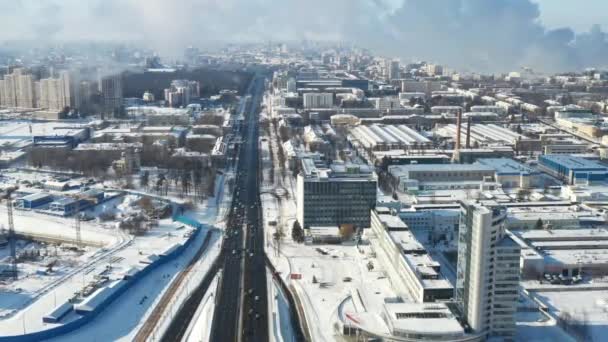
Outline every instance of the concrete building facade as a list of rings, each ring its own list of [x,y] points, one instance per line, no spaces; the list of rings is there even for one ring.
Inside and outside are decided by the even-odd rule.
[[[469,201],[462,201],[461,206],[461,215],[459,232],[457,277],[455,295],[456,303],[462,317],[476,334],[501,337],[506,340],[513,340],[515,335],[515,316],[519,294],[518,289],[520,278],[520,247],[505,232],[506,208],[492,201],[481,202]]]
[[[377,177],[371,168],[367,165],[341,164],[333,164],[328,168],[317,168],[313,160],[306,158],[301,160],[302,170],[297,179],[297,218],[302,227],[320,227],[348,225],[352,225],[357,228],[370,228],[370,210],[376,206]]]

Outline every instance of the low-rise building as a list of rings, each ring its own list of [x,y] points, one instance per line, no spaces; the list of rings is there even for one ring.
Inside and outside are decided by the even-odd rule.
[[[542,186],[542,180],[540,172],[530,167],[508,158],[488,158],[484,159],[480,159],[476,162],[481,165],[489,166],[495,170],[495,180],[505,188],[533,188]]]
[[[384,307],[384,311],[382,316],[389,328],[393,336],[419,341],[456,341],[465,340],[465,333],[463,328],[448,307],[442,303],[435,303],[431,304],[421,303],[414,304],[410,303],[387,303]]]
[[[494,180],[495,170],[488,166],[477,164],[414,164],[412,165],[394,165],[388,167],[388,171],[393,178],[398,181],[398,186],[400,190],[405,192],[429,189],[437,189],[439,183],[451,184],[452,189],[459,188],[457,183],[462,182],[475,182],[474,186],[477,187],[481,182]],[[450,184],[447,188],[450,189]]]
[[[585,275],[590,276],[603,276],[608,274],[608,232],[604,229],[582,229],[578,227],[574,229],[536,230],[512,230],[513,239],[520,245],[522,250],[521,260],[522,274],[529,279],[536,279],[546,273],[560,275],[567,278]]]
[[[24,196],[20,198],[15,201],[15,207],[19,209],[34,209],[49,203],[53,201],[53,197],[48,193],[35,193]]]
[[[587,184],[595,182],[604,182],[608,177],[608,168],[599,162],[569,155],[543,155],[539,157],[539,165],[542,170],[550,174],[563,180],[569,184]]]
[[[378,258],[388,264],[390,270],[388,274],[392,284],[400,295],[406,298],[411,298],[418,303],[450,299],[453,295],[453,286],[440,274],[440,264],[432,259],[403,222],[396,216],[391,215],[387,209],[378,208],[372,212],[372,231],[377,239],[377,245],[382,251],[382,255]]]

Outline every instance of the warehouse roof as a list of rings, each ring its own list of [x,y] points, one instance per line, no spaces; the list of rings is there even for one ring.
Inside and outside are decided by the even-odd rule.
[[[544,155],[539,158],[541,162],[545,160],[557,163],[569,169],[573,170],[582,169],[586,170],[590,169],[599,170],[604,170],[608,171],[608,167],[596,161],[574,156],[570,155],[562,155],[554,154],[552,155]]]
[[[485,158],[477,160],[477,164],[483,165],[491,167],[496,170],[499,175],[533,175],[540,174],[540,172],[533,169],[512,159],[506,158]]]

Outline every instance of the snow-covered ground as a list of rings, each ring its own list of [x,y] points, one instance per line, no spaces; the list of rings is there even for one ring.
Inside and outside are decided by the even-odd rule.
[[[28,276],[15,281],[8,281],[0,290],[0,298],[5,299],[0,302],[0,311],[2,315],[0,319],[0,330],[7,335],[14,330],[14,326],[7,319],[28,304],[27,310],[34,317],[42,316],[48,312],[55,301],[60,303],[68,298],[86,282],[92,280],[94,272],[76,278],[77,274],[85,272],[90,267],[107,259],[112,255],[130,244],[131,236],[113,226],[106,226],[89,221],[81,223],[81,234],[83,243],[103,246],[103,248],[86,247],[83,255],[75,259],[75,265],[70,268],[60,268],[55,272],[46,275]],[[14,216],[15,231],[20,234],[34,236],[40,238],[63,239],[71,241],[76,240],[76,233],[72,219],[57,217],[37,213],[15,210]],[[20,329],[28,331],[43,329],[41,320],[37,320],[36,324],[31,323]],[[0,206],[0,222],[8,222],[5,206]],[[6,330],[2,329],[4,323],[12,329]],[[28,275],[27,269],[22,276]]]
[[[589,331],[594,341],[600,341],[604,340],[608,334],[608,290],[586,290],[582,291],[536,291],[531,294],[547,306],[550,313],[555,319],[566,313],[571,315],[581,322],[583,322],[589,326]]]
[[[6,279],[1,282],[0,293],[0,319],[6,319],[47,291],[55,286],[75,272],[84,264],[85,264],[99,252],[99,248],[91,247],[86,247],[83,253],[53,245],[27,240],[18,240],[15,245],[19,255],[26,253],[40,252],[40,256],[33,260],[21,260],[18,264],[19,280]],[[10,254],[8,246],[0,248],[0,260],[7,261]],[[53,267],[48,267],[51,263]]]
[[[104,274],[111,279],[119,279],[129,269],[138,264],[139,260],[148,255],[162,252],[175,243],[181,243],[185,241],[184,234],[186,230],[175,230],[180,225],[167,221],[163,222],[148,235],[134,239],[109,252],[99,251],[99,255],[94,255],[76,271],[57,282],[53,288],[44,288],[44,293],[35,300],[12,317],[0,321],[0,330],[3,335],[14,335],[48,329],[56,325],[42,323],[42,317],[51,312],[53,308],[66,302],[88,284],[98,282],[97,275]],[[74,314],[65,318],[63,323],[79,318]],[[20,283],[27,283],[28,279],[23,279]]]
[[[282,200],[279,208],[279,201],[273,196],[268,194],[262,196],[266,237],[266,253],[287,284],[295,290],[295,294],[301,304],[313,341],[334,341],[339,338],[335,328],[338,321],[343,302],[349,298],[353,292],[359,292],[369,310],[381,310],[385,298],[396,297],[384,271],[375,258],[370,257],[371,253],[370,246],[340,245],[309,246],[296,243],[291,239],[291,226],[295,218],[295,200]],[[273,240],[272,235],[278,227],[282,227],[284,235],[279,244]],[[274,217],[279,217],[277,226],[268,225],[269,220]],[[302,275],[300,280],[291,279],[291,274]],[[371,261],[374,265],[374,270],[368,270],[367,264]],[[318,246],[329,254],[324,255],[317,251]],[[287,191],[292,193],[292,188],[288,185]],[[280,312],[281,305],[277,304],[279,308],[274,312]],[[284,340],[287,336],[280,334]]]
[[[96,276],[103,272],[112,279],[117,279],[146,256],[160,253],[176,243],[183,243],[192,229],[180,223],[166,219],[160,221],[157,227],[134,239],[111,224],[97,223],[93,221],[81,222],[82,241],[104,245],[102,249],[92,249],[83,255],[81,264],[68,274],[49,285],[42,286],[38,293],[28,290],[28,279],[15,283],[23,290],[19,294],[4,286],[0,292],[0,308],[5,309],[10,305],[30,303],[26,307],[0,322],[1,335],[17,335],[47,329],[56,325],[42,322],[42,317],[47,314],[55,307],[65,302],[85,286],[96,281]],[[210,242],[203,255],[188,274],[163,315],[153,336],[158,338],[169,323],[174,312],[206,274],[219,252],[222,235],[215,227],[222,226],[218,204],[222,205],[230,195],[223,185],[225,177],[218,177],[217,194],[194,211],[184,214],[200,222],[209,224],[184,252],[174,260],[159,267],[133,285],[90,323],[70,334],[61,336],[56,340],[67,341],[100,340],[132,340],[173,280],[192,259],[202,244],[207,234],[211,234]],[[24,211],[15,211],[15,226],[17,232],[38,236],[50,235],[68,240],[76,236],[72,220]],[[74,312],[61,321],[68,322],[78,318]],[[0,209],[0,221],[3,213],[6,222],[6,210]]]
[[[203,298],[184,337],[182,341],[193,342],[202,342],[209,341],[216,297],[215,297],[219,279],[219,274],[214,277],[214,278],[209,287],[208,291]]]

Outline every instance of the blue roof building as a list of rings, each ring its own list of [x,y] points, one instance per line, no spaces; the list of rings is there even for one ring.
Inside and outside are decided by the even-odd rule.
[[[85,200],[80,200],[70,197],[61,197],[50,203],[49,207],[50,211],[54,212],[59,215],[64,216],[70,216],[75,214],[79,210],[83,210],[89,207],[91,203]]]
[[[496,172],[495,178],[497,182],[501,183],[502,186],[506,188],[513,188],[518,187],[522,188],[537,187],[541,186],[541,181],[540,172],[526,165],[509,158],[481,158],[483,159],[478,159],[477,164],[492,167]]]
[[[596,161],[586,159],[569,155],[543,155],[539,157],[539,164],[543,170],[565,181],[569,184],[586,184],[594,182],[602,182],[608,179],[608,167]]]
[[[47,193],[33,193],[35,194],[30,194],[16,200],[15,203],[17,208],[26,209],[33,209],[49,203],[53,201],[53,197]]]

